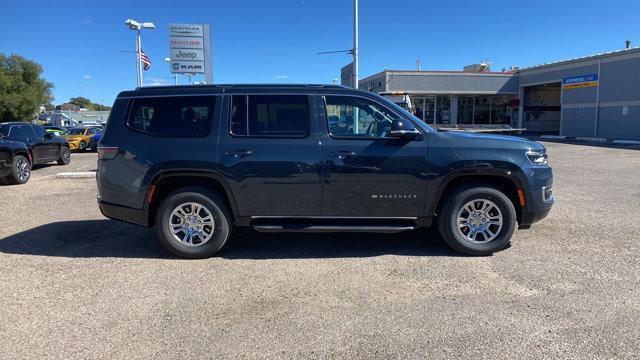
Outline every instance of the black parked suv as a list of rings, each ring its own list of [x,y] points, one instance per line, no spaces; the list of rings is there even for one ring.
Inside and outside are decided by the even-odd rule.
[[[6,122],[0,124],[0,138],[7,140],[24,143],[28,150],[27,159],[29,162],[29,174],[32,165],[44,164],[48,162],[57,161],[59,165],[66,165],[70,163],[70,153],[67,141],[63,138],[55,136],[55,134],[48,132],[41,126],[22,122]],[[21,181],[17,183],[25,183],[28,179]]]
[[[553,204],[551,168],[547,164],[546,149],[538,143],[515,137],[437,131],[393,103],[373,93],[328,85],[209,85],[203,86],[150,87],[119,93],[98,149],[98,200],[101,211],[107,217],[154,228],[162,244],[175,255],[192,258],[209,257],[221,249],[235,227],[250,227],[263,232],[400,232],[436,224],[447,243],[455,250],[468,255],[486,255],[502,249],[507,245],[516,227],[525,228],[546,216]]]

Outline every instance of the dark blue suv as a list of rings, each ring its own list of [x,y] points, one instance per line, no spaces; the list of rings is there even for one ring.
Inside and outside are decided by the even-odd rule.
[[[236,227],[250,227],[261,232],[400,232],[436,224],[445,241],[454,249],[467,255],[486,255],[505,248],[516,228],[526,228],[547,215],[553,204],[551,168],[547,164],[546,149],[538,143],[521,138],[435,130],[393,103],[373,93],[328,85],[208,85],[151,87],[122,92],[117,97],[98,149],[98,204],[106,217],[154,228],[161,243],[175,255],[192,258],[208,257],[220,250]]]

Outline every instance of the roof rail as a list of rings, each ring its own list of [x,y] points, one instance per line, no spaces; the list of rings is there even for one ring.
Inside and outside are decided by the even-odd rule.
[[[263,83],[261,84],[209,84],[187,85],[174,85],[152,86],[148,86],[138,87],[134,90],[139,91],[149,90],[166,89],[183,89],[190,88],[188,89],[199,88],[214,88],[237,87],[268,87],[291,88],[307,87],[318,88],[349,88],[343,85],[329,84],[275,84]]]

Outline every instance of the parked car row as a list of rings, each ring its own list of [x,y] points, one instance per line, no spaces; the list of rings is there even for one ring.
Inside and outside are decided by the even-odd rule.
[[[0,123],[0,178],[6,178],[10,184],[24,184],[29,180],[31,173],[32,166],[55,161],[60,165],[65,165],[69,164],[71,159],[70,150],[70,146],[66,139],[60,136],[56,136],[54,132],[48,131],[41,126],[22,122],[8,122],[6,123]]]

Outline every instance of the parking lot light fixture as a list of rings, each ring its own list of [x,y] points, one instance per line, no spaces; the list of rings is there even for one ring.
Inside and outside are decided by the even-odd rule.
[[[141,52],[141,42],[140,33],[141,29],[155,29],[155,24],[151,22],[145,22],[141,23],[131,19],[126,19],[125,24],[130,30],[135,31],[136,35],[135,40],[136,65],[137,79],[137,87],[142,87],[142,75]]]

